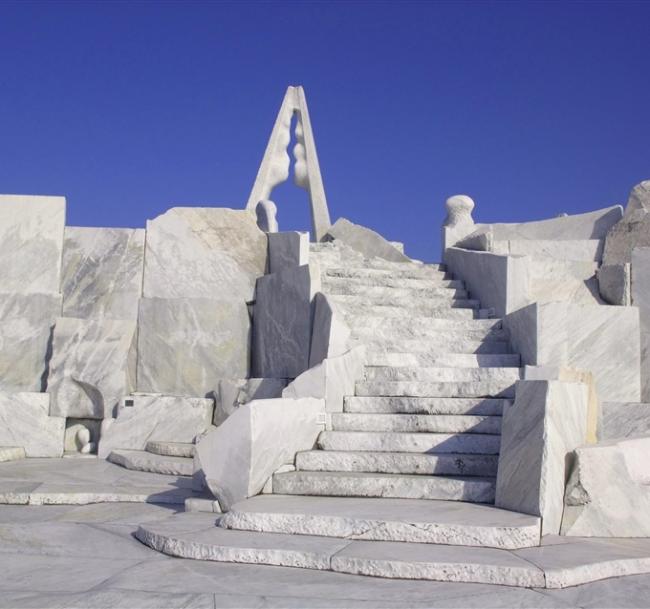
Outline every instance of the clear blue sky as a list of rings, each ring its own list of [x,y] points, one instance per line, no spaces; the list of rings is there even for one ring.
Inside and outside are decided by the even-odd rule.
[[[244,207],[286,85],[305,86],[331,214],[370,226],[391,239],[406,241],[408,254],[436,261],[446,196],[465,192],[476,200],[476,221],[520,221],[578,212],[626,201],[630,187],[650,175],[650,2],[338,2],[161,2],[0,2],[0,193],[64,194],[68,201],[68,225],[138,226],[175,204]],[[290,183],[274,191],[281,229],[309,228],[306,195]]]

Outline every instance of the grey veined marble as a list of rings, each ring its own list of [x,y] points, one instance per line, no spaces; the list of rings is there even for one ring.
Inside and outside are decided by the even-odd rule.
[[[136,325],[134,321],[124,320],[86,320],[74,318],[59,318],[55,326],[53,342],[53,353],[48,381],[48,390],[52,395],[52,414],[71,417],[101,419],[112,415],[121,397],[135,389],[135,343]]]
[[[267,255],[267,236],[257,227],[254,214],[247,211],[222,208],[193,208],[175,207],[147,223],[147,229],[144,280],[144,296],[163,298],[237,298],[248,301],[253,299],[256,278],[264,274]]]
[[[249,376],[250,340],[250,320],[247,306],[243,299],[238,300],[232,299],[219,300],[206,298],[143,298],[140,304],[138,335],[138,368],[137,379],[138,391],[202,397],[213,391],[219,379],[228,378],[245,378]]]
[[[142,289],[145,233],[142,229],[66,227],[63,254],[63,269],[61,289],[63,296],[63,315],[67,317],[88,318],[137,319],[138,303]]]
[[[2,267],[2,280],[1,291],[7,293],[59,293],[62,250],[65,219],[65,198],[61,197],[0,195],[0,263]]]
[[[61,295],[40,293],[24,294],[0,294],[0,389],[6,391],[42,391],[45,385],[52,330],[55,320],[60,315],[61,305]]]

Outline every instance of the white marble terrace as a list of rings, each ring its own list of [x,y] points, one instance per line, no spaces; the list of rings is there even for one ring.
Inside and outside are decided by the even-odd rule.
[[[288,87],[247,203],[236,208],[176,207],[147,222],[145,230],[67,227],[65,198],[0,194],[0,607],[317,606],[522,606],[615,606],[625,598],[645,605],[650,585],[650,180],[634,187],[626,205],[520,224],[475,224],[473,199],[461,194],[447,199],[441,262],[433,264],[410,259],[403,246],[342,217],[331,223],[304,91]],[[271,199],[274,187],[288,179],[293,169],[295,183],[309,192],[313,224],[310,232],[281,232],[282,204]]]

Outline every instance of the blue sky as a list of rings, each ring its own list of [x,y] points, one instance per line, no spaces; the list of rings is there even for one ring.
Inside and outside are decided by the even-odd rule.
[[[408,254],[437,261],[445,198],[463,192],[476,199],[476,221],[520,221],[580,212],[625,201],[632,186],[650,175],[650,2],[234,2],[0,2],[0,193],[64,194],[68,201],[68,225],[139,226],[175,204],[244,207],[286,86],[299,83],[305,87],[332,218],[345,216],[406,244]],[[309,228],[306,193],[287,183],[274,192],[281,229]]]

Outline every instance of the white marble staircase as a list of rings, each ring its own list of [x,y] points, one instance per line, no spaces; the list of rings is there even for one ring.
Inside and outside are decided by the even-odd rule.
[[[296,458],[296,471],[276,474],[273,481],[274,494],[290,495],[447,500],[493,503],[494,498],[503,405],[514,396],[514,384],[520,376],[520,357],[512,352],[507,335],[499,319],[491,319],[468,294],[462,282],[448,277],[440,265],[373,261],[346,263],[335,247],[328,244],[313,246],[311,254],[320,262],[322,290],[336,303],[351,329],[353,339],[366,345],[368,358],[364,379],[358,382],[354,396],[345,397],[344,412],[331,415],[331,428],[319,435],[317,450],[300,453]]]

